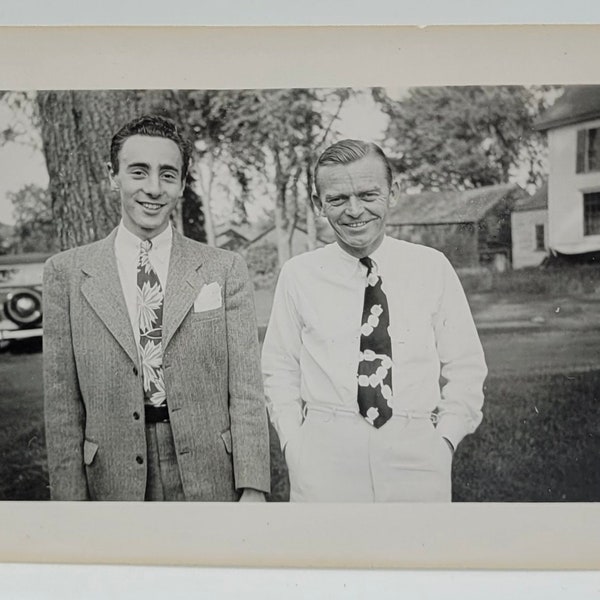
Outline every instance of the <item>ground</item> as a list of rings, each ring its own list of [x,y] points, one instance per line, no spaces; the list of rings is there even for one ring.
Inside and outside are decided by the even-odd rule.
[[[596,467],[600,448],[600,299],[596,296],[566,296],[555,299],[530,295],[499,298],[492,294],[480,294],[469,297],[489,365],[483,424],[458,447],[454,463],[454,500],[460,501],[600,501],[600,470]],[[0,432],[0,499],[44,499],[48,497],[43,429],[42,362],[41,345],[34,343],[16,345],[0,354],[0,407],[4,419]],[[285,467],[274,434],[272,440],[272,500],[285,500],[288,494]],[[263,331],[270,308],[270,294],[261,290],[256,297],[259,325]]]

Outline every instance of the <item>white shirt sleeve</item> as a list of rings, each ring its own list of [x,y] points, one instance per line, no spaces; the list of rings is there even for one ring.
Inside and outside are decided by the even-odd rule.
[[[298,431],[303,421],[302,412],[300,363],[302,321],[297,309],[292,282],[288,274],[289,262],[282,267],[276,289],[271,314],[264,341],[262,353],[262,366],[267,404],[270,417],[280,440],[281,448],[284,449],[287,443]]]
[[[438,308],[433,320],[437,349],[441,365],[441,374],[444,381],[441,393],[438,416],[438,431],[452,443],[455,448],[466,435],[475,431],[482,419],[483,385],[487,373],[487,369],[483,351],[464,291],[456,273],[444,256],[442,268],[442,277],[443,285]]]

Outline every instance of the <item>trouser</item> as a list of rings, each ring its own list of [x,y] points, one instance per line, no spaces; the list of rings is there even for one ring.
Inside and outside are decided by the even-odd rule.
[[[420,416],[416,418],[410,415],[395,415],[379,429],[372,427],[358,414],[344,411],[309,409],[300,430],[287,444],[285,450],[290,480],[290,501],[297,502],[451,502],[451,473],[452,453],[444,439],[440,436],[430,418]]]
[[[181,501],[185,499],[171,427],[170,422],[146,423],[147,463],[147,480],[145,496],[145,501]]]

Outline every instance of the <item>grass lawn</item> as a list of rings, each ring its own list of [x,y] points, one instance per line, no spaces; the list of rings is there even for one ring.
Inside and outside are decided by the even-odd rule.
[[[0,500],[39,500],[48,499],[46,455],[43,416],[42,380],[42,352],[32,352],[40,347],[34,343],[20,346],[25,350],[23,354],[4,353],[0,355],[0,409],[3,415],[0,433]]]
[[[454,466],[454,500],[462,501],[600,501],[600,369],[586,372],[543,374],[500,372],[490,375],[487,381],[483,423],[475,434],[466,438],[457,451]],[[3,418],[0,437],[0,500],[40,500],[48,498],[44,440],[41,371],[42,356],[40,352],[25,352],[21,354],[4,353],[0,355],[0,402]],[[272,501],[286,501],[289,494],[287,473],[275,435],[272,431],[271,447]]]

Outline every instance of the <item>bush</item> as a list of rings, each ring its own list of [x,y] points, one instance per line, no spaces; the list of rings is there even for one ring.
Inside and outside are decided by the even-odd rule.
[[[263,244],[250,246],[244,252],[244,257],[247,263],[251,279],[256,289],[270,289],[274,287],[278,273],[278,258],[277,247],[271,243],[265,243]]]
[[[564,294],[583,294],[600,293],[600,265],[574,265],[557,268],[529,268],[501,273],[494,273],[493,280],[493,289],[504,294],[516,293],[557,295]]]
[[[478,293],[490,291],[493,283],[492,271],[484,267],[473,267],[471,268],[457,268],[457,274],[466,293]]]
[[[456,269],[466,293],[496,292],[502,295],[516,294],[521,295],[559,295],[596,294],[600,295],[600,265],[572,265],[553,268],[532,267],[516,270],[508,270],[502,273],[492,271],[484,267]]]

